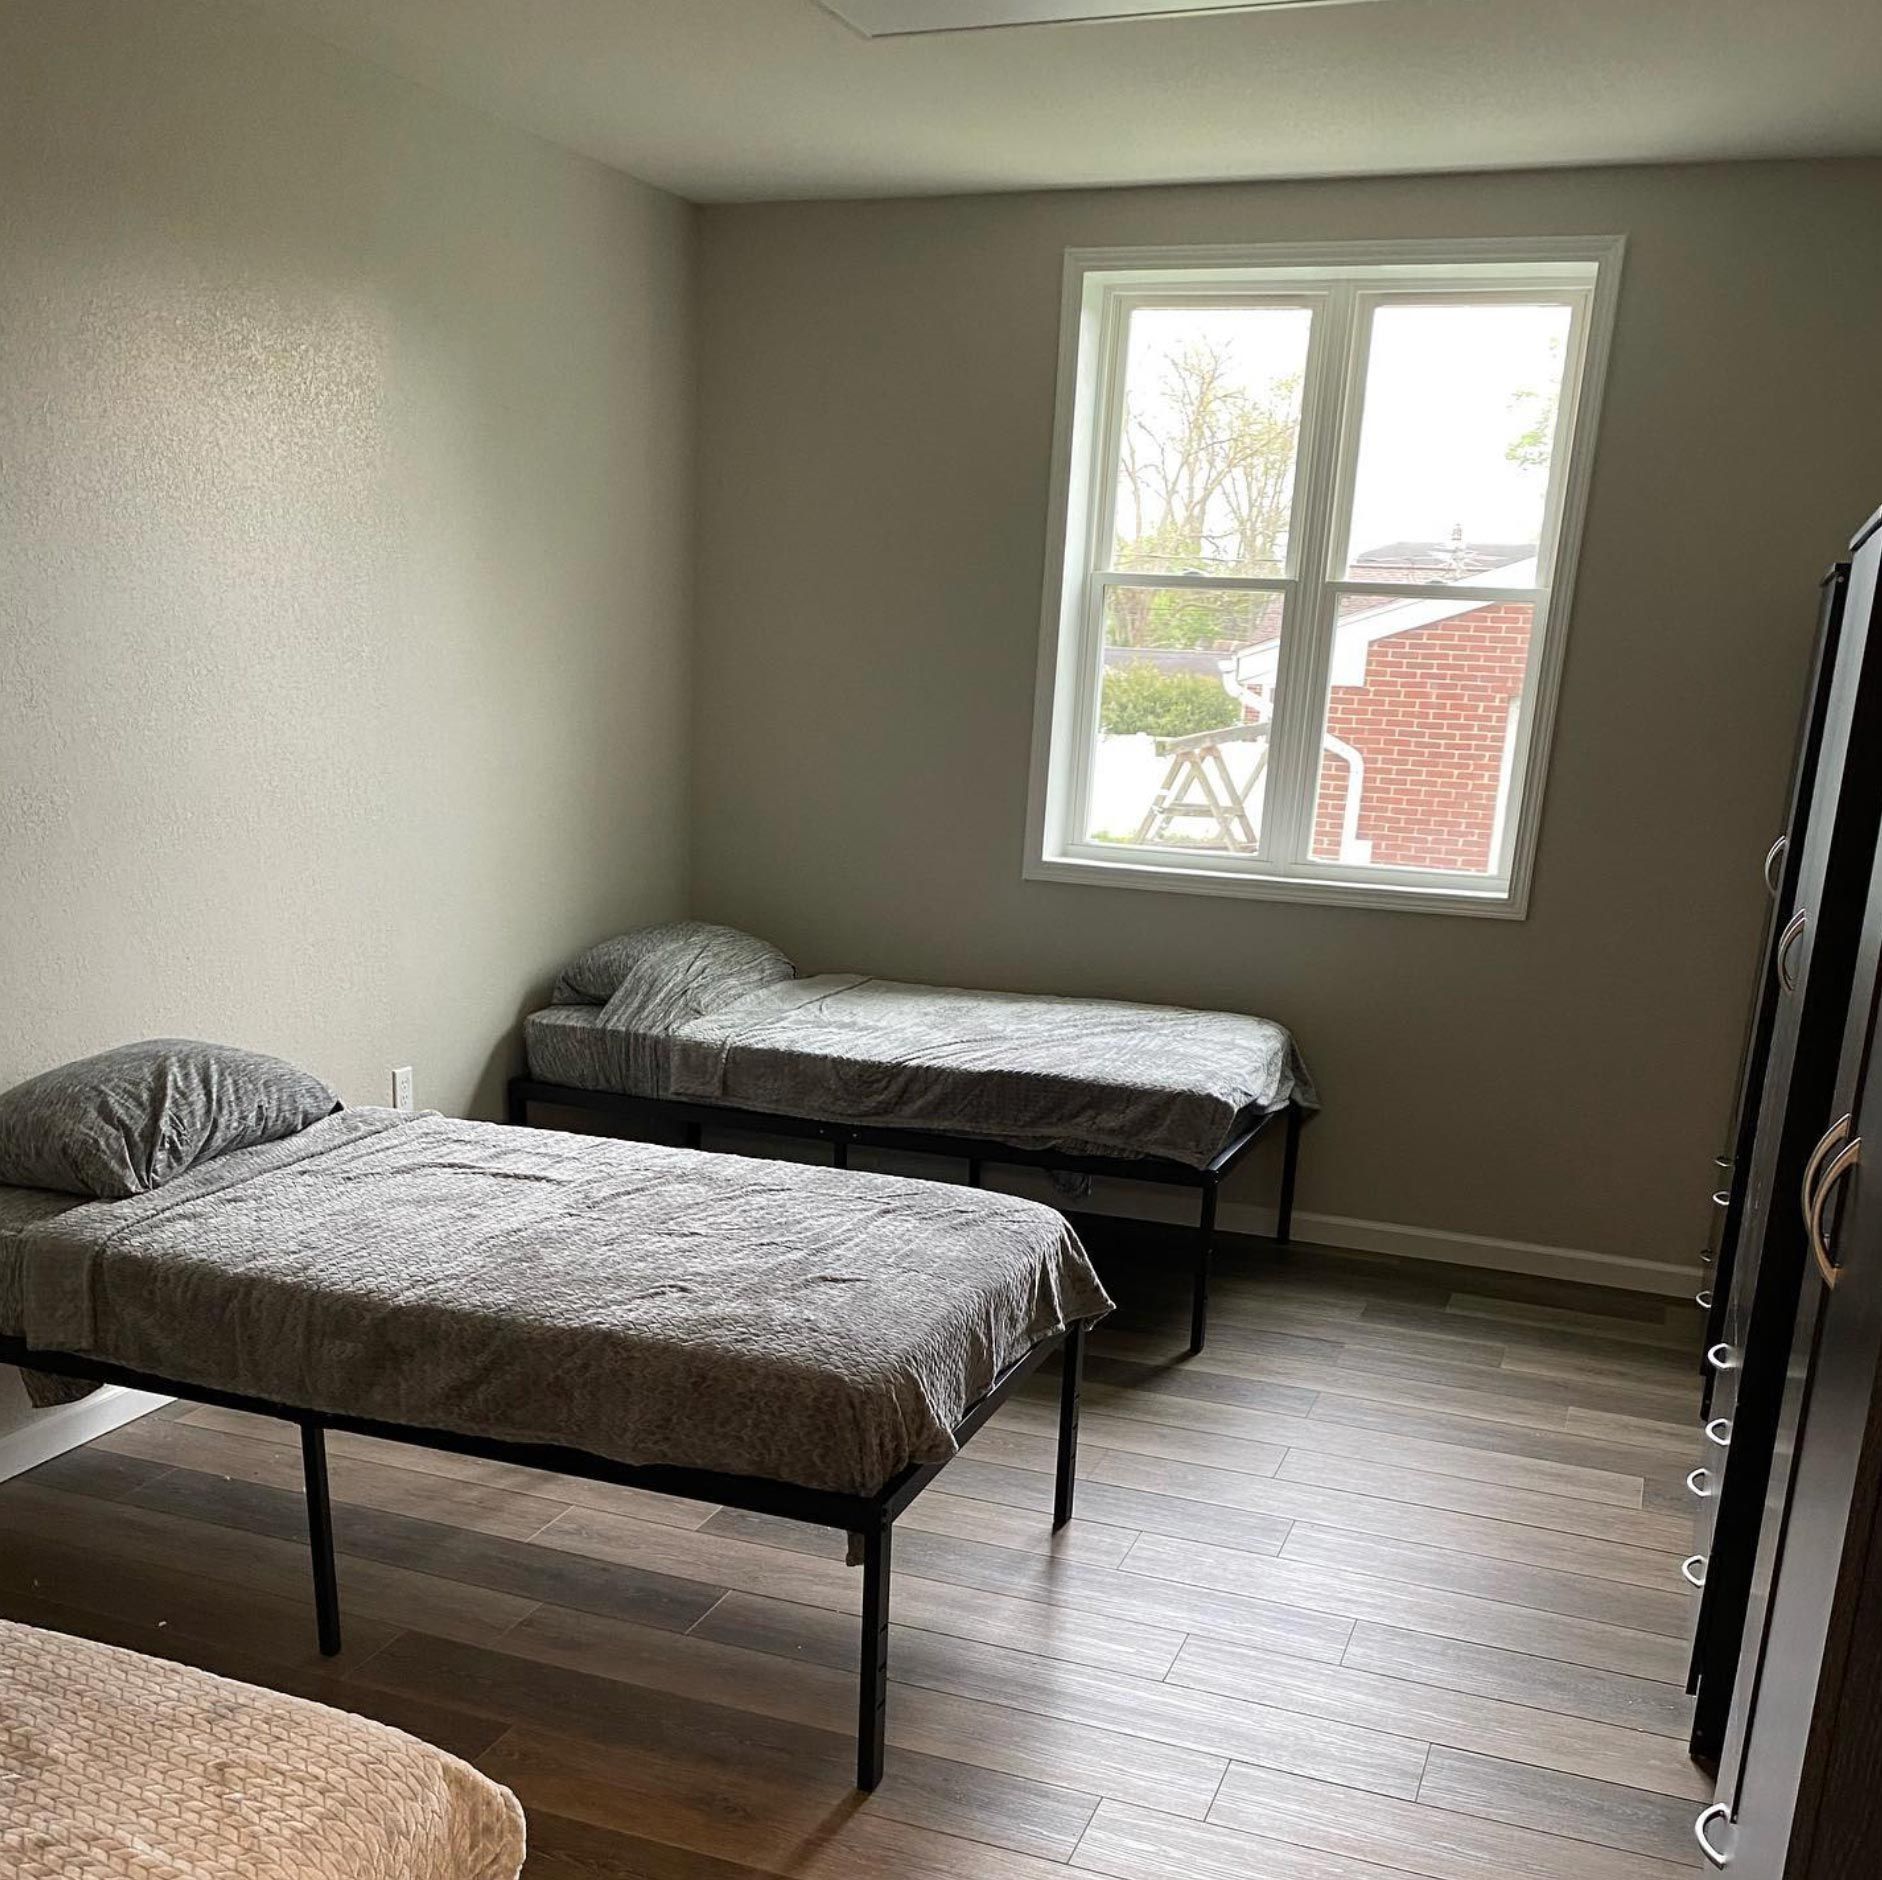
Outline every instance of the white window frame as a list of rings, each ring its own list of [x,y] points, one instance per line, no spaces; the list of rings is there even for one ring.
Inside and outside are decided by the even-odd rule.
[[[1620,236],[1168,249],[1067,250],[1025,877],[1157,890],[1522,919],[1527,910],[1542,798],[1624,245]],[[1381,303],[1410,294],[1418,300],[1548,299],[1571,306],[1556,433],[1533,588],[1381,583],[1344,578],[1372,316]],[[1498,813],[1492,870],[1487,875],[1312,860],[1311,834],[1338,599],[1377,591],[1399,599],[1506,601],[1534,607],[1527,675],[1510,734],[1514,764]],[[1313,307],[1286,569],[1273,578],[1126,573],[1111,568],[1117,425],[1122,411],[1124,335],[1132,306],[1228,296]],[[1281,593],[1284,611],[1259,857],[1131,848],[1085,841],[1087,792],[1095,757],[1105,589],[1117,583]]]

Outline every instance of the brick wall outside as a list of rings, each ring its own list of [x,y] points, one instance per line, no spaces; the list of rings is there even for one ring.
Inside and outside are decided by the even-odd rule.
[[[1365,685],[1333,687],[1326,729],[1361,753],[1366,766],[1356,835],[1371,842],[1374,865],[1479,871],[1487,870],[1511,703],[1521,694],[1531,626],[1529,606],[1494,604],[1376,641],[1367,650]],[[1334,753],[1323,754],[1313,847],[1316,858],[1338,861],[1350,767]]]

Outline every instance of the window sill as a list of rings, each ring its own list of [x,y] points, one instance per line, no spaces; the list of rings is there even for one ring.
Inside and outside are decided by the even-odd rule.
[[[1078,857],[1034,855],[1025,862],[1023,879],[1163,892],[1353,908],[1513,920],[1527,918],[1527,889],[1524,883],[1496,884],[1483,887],[1402,885],[1385,882],[1255,873],[1246,870]]]

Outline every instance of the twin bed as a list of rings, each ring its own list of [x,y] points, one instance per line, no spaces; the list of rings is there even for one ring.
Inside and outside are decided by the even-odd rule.
[[[308,1117],[311,1101],[201,1153],[208,1118],[269,1108],[292,1068],[205,1047],[157,1043],[49,1074],[64,1090],[9,1093],[15,1125],[129,1138],[125,1167],[92,1179],[94,1195],[0,1186],[0,1362],[21,1366],[36,1402],[111,1383],[292,1420],[301,1431],[320,1647],[338,1652],[341,1616],[323,1437],[336,1428],[673,1494],[845,1530],[863,1572],[858,1785],[873,1789],[883,1773],[892,1527],[897,1517],[1026,1374],[1064,1350],[1054,1525],[1071,1517],[1083,1330],[1111,1306],[1074,1234],[1054,1211],[1020,1199],[850,1172],[370,1109]],[[45,1175],[86,1156],[6,1156],[9,1112],[0,1108],[0,1170]]]
[[[891,1538],[895,1520],[1028,1373],[1063,1353],[1054,1527],[1071,1518],[1084,1331],[1111,1306],[1074,1232],[1055,1210],[1010,1195],[820,1166],[695,1153],[705,1121],[796,1127],[834,1143],[906,1141],[986,1158],[1201,1180],[1209,1223],[1216,1182],[1274,1118],[1285,1116],[1290,1150],[1312,1094],[1285,1033],[1254,1019],[889,986],[848,975],[801,981],[762,943],[684,922],[583,955],[527,1030],[533,1072],[513,1089],[513,1118],[533,1101],[644,1106],[684,1128],[691,1148],[338,1106],[325,1086],[275,1059],[163,1040],[64,1067],[0,1097],[0,1362],[21,1366],[37,1403],[112,1383],[283,1418],[301,1432],[320,1647],[338,1651],[341,1615],[323,1436],[344,1429],[843,1529],[863,1573],[857,1783],[873,1789],[884,1770]]]
[[[707,1127],[820,1140],[842,1166],[852,1146],[922,1151],[964,1161],[971,1186],[989,1161],[1196,1188],[1201,1199],[1192,1255],[1191,1355],[1203,1349],[1219,1185],[1271,1131],[1283,1137],[1275,1241],[1289,1240],[1301,1126],[1319,1102],[1291,1035],[1277,1023],[1246,1015],[1093,999],[991,993],[900,983],[848,972],[799,978],[789,958],[762,940],[710,923],[681,922],[637,931],[587,950],[559,976],[550,1006],[524,1021],[528,1073],[510,1084],[508,1121],[524,1125],[538,1106],[675,1129],[693,1147]]]

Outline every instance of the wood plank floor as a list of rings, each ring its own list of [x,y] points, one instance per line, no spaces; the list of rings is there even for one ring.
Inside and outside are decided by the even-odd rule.
[[[1010,1404],[897,1526],[889,1778],[866,1802],[850,1790],[857,1575],[835,1536],[764,1518],[348,1436],[330,1438],[348,1647],[330,1662],[313,1649],[296,1443],[289,1427],[179,1404],[0,1487],[0,1613],[173,1657],[382,1717],[470,1758],[518,1791],[531,1818],[531,1880],[731,1880],[759,1874],[1030,1880],[1057,1872],[1182,1880],[1671,1880],[1695,1872],[1689,1825],[1710,1787],[1685,1756],[1687,1472],[1696,1393],[1697,1313],[1656,1299],[1421,1265],[1306,1252],[1225,1262],[1208,1352],[1181,1362],[1187,1302],[1151,1260],[1105,1262],[1123,1309],[1093,1339],[1076,1522],[1050,1535],[1053,1379]]]

